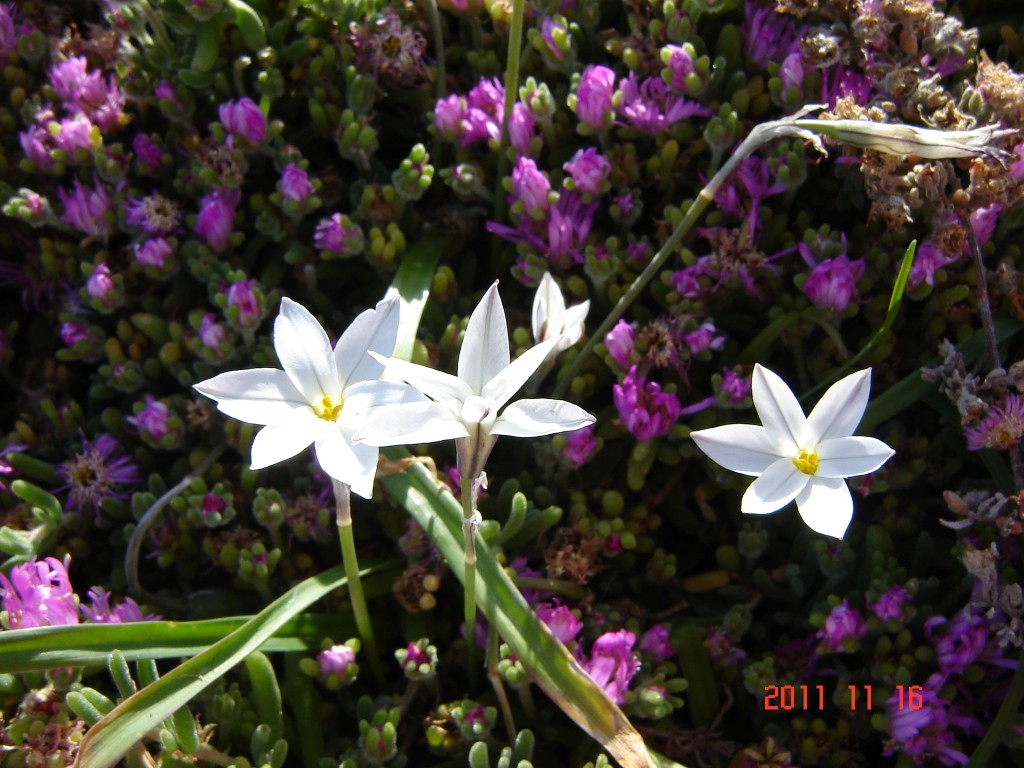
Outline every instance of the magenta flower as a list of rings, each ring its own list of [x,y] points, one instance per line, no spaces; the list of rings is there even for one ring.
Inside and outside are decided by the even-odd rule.
[[[922,243],[917,247],[915,257],[907,280],[911,287],[916,287],[924,283],[934,287],[934,276],[936,271],[955,262],[959,257],[946,254],[936,246],[934,242],[929,240]]]
[[[667,434],[680,415],[681,405],[675,394],[662,392],[661,386],[637,375],[637,369],[634,364],[621,384],[613,386],[613,399],[623,425],[636,439],[646,442]]]
[[[73,191],[58,189],[57,194],[66,209],[60,221],[86,234],[88,239],[100,239],[106,241],[112,231],[112,201],[105,187],[100,185],[93,189],[85,188],[76,178]]]
[[[114,309],[120,302],[120,292],[112,274],[105,262],[100,262],[86,281],[86,291],[90,297],[103,307],[107,309]]]
[[[218,110],[220,121],[230,134],[244,138],[248,143],[255,146],[261,144],[266,137],[268,126],[267,118],[256,103],[248,97],[244,97],[236,101],[228,101],[221,105]]]
[[[14,15],[15,11],[13,4],[3,3],[0,6],[0,63],[6,63],[11,56],[17,52],[17,34]]]
[[[170,243],[162,237],[155,237],[134,245],[133,250],[136,261],[143,266],[153,268],[161,271],[168,267],[173,258],[173,249]]]
[[[166,236],[172,234],[177,230],[181,223],[182,213],[179,205],[173,201],[157,193],[141,198],[128,198],[124,203],[126,224],[134,229],[147,235]]]
[[[110,593],[101,587],[96,586],[89,590],[88,594],[90,605],[84,605],[79,606],[82,615],[89,621],[95,623],[125,623],[161,620],[161,616],[157,614],[143,614],[139,605],[130,597],[126,597],[117,606],[110,608]]]
[[[293,164],[288,164],[282,173],[278,188],[283,198],[297,204],[302,204],[314,193],[314,189],[305,170]]]
[[[538,617],[545,623],[559,641],[567,645],[575,642],[583,628],[583,624],[568,607],[557,602],[539,604],[535,609]]]
[[[904,609],[904,605],[912,598],[909,593],[903,586],[895,585],[882,594],[876,601],[868,604],[869,608],[880,621],[888,621],[893,620],[902,621],[906,618]]]
[[[611,125],[614,117],[612,100],[615,88],[615,74],[610,68],[598,65],[591,65],[584,70],[580,78],[576,94],[575,112],[580,123],[595,132],[608,129]]]
[[[670,630],[668,624],[657,624],[650,627],[641,638],[638,649],[642,653],[649,655],[655,664],[661,663],[675,654],[675,650],[670,641]]]
[[[331,217],[323,219],[318,223],[314,235],[314,246],[330,255],[345,257],[357,255],[362,252],[365,242],[363,233],[361,228],[347,217],[335,212]]]
[[[139,162],[140,163],[152,169],[159,168],[163,161],[163,153],[160,147],[145,134],[139,133],[133,140],[132,147]]]
[[[634,357],[636,339],[633,325],[620,319],[614,327],[609,331],[604,340],[604,344],[614,361],[623,369],[629,366]]]
[[[825,650],[833,652],[845,652],[847,645],[854,644],[867,633],[867,627],[860,613],[855,609],[850,607],[845,599],[833,608],[825,621],[825,625],[816,635],[817,639],[822,640]]]
[[[601,443],[594,434],[595,428],[591,425],[575,431],[568,433],[562,452],[564,457],[570,462],[578,467],[588,462],[600,447]]]
[[[72,112],[81,110],[81,103],[96,104],[101,103],[106,97],[106,88],[99,70],[88,71],[85,56],[77,56],[59,62],[52,67],[49,74],[50,84],[58,97]]]
[[[864,273],[865,265],[863,258],[850,262],[845,255],[832,259],[826,259],[815,265],[802,289],[814,305],[821,309],[825,309],[838,314],[844,312],[851,301],[856,301],[858,297],[856,283]]]
[[[466,95],[466,109],[463,119],[464,132],[461,141],[462,147],[478,141],[500,140],[504,106],[504,86],[497,78],[489,79],[484,78]]]
[[[640,668],[640,661],[634,657],[633,649],[636,639],[634,634],[624,629],[616,632],[608,632],[596,639],[592,647],[590,659],[583,663],[583,667],[596,683],[606,691],[616,704],[623,704],[626,698],[625,693],[633,677]]]
[[[355,662],[356,656],[356,651],[348,645],[334,645],[327,649],[320,652],[316,658],[321,676],[329,681],[333,680],[333,686],[339,686],[353,681],[358,673],[358,666]]]
[[[576,194],[562,194],[556,207],[551,207],[547,230],[546,256],[553,267],[564,269],[573,263],[583,263],[582,249],[590,232],[597,202],[586,203]]]
[[[545,174],[538,170],[536,163],[528,157],[520,156],[517,160],[512,175],[512,192],[509,200],[510,204],[522,203],[526,213],[532,219],[542,219],[550,207],[549,197],[551,190],[551,185]]]
[[[0,604],[4,609],[3,624],[6,629],[19,629],[35,627],[75,624],[79,622],[77,603],[67,570],[68,561],[62,562],[50,556],[41,562],[34,558],[28,562],[15,565],[8,576],[0,573]]]
[[[728,400],[732,403],[739,403],[745,400],[751,393],[751,380],[741,376],[731,369],[723,369],[722,376],[721,392],[727,396]]]
[[[584,194],[595,195],[600,195],[603,191],[602,187],[611,171],[611,163],[594,148],[579,149],[570,161],[566,162],[562,169],[568,173],[573,183],[572,188]]]
[[[213,250],[219,253],[223,252],[228,246],[234,229],[235,209],[240,198],[239,190],[215,190],[201,199],[199,204],[200,210],[194,229],[196,235],[208,246]]]
[[[58,129],[53,136],[53,140],[57,148],[73,156],[79,150],[91,154],[93,147],[92,134],[93,124],[87,115],[81,113],[72,117],[61,120],[58,125]]]
[[[1017,665],[1016,659],[1004,657],[1005,649],[1000,648],[992,630],[993,620],[970,607],[956,612],[951,619],[936,615],[924,622],[924,634],[933,645],[940,673],[944,675],[961,674],[973,663],[984,663],[998,668],[1014,669]]]
[[[693,355],[698,355],[706,351],[721,349],[725,343],[725,336],[720,334],[714,324],[710,322],[704,322],[695,330],[684,334],[683,339]]]
[[[884,755],[906,755],[918,766],[932,765],[931,758],[935,758],[944,766],[962,765],[968,763],[968,756],[953,746],[956,742],[951,726],[972,730],[975,723],[972,718],[954,715],[949,712],[950,702],[940,697],[937,692],[945,685],[945,675],[934,674],[921,686],[914,686],[917,699],[912,707],[910,700],[910,687],[906,686],[894,692],[885,703],[888,734],[890,738],[885,743]]]
[[[262,320],[263,312],[259,296],[255,289],[258,282],[254,279],[236,281],[228,287],[226,296],[227,306],[229,310],[233,309],[237,311],[237,317],[234,312],[230,312],[229,316],[240,329],[250,329],[256,327]]]
[[[974,210],[970,215],[969,220],[978,245],[984,245],[990,240],[1004,207],[998,203],[993,203],[992,205]]]
[[[227,332],[223,326],[216,322],[216,316],[212,313],[207,313],[203,318],[200,324],[199,333],[199,337],[203,345],[209,349],[218,350],[225,340],[227,336]]]
[[[968,450],[980,450],[984,448],[999,450],[1009,450],[1018,445],[1024,433],[1024,399],[1017,395],[1010,393],[1000,405],[992,406],[980,421],[964,429]]]
[[[634,71],[628,77],[620,82],[620,92],[622,97],[619,114],[631,128],[650,136],[656,136],[666,131],[677,122],[695,116],[707,116],[711,114],[710,110],[693,101],[669,94],[667,87],[659,77],[649,77],[640,84]]]
[[[697,73],[693,56],[694,48],[688,44],[684,47],[669,44],[661,50],[661,59],[666,65],[669,79],[668,84],[672,89],[680,93],[686,93],[688,89],[686,80],[689,75]]]
[[[508,125],[508,129],[510,144],[521,155],[530,155],[532,142],[536,135],[536,131],[534,118],[527,106],[520,102],[515,102]]]
[[[66,483],[58,491],[68,491],[66,507],[71,512],[81,512],[89,506],[98,520],[101,504],[108,499],[126,499],[131,489],[141,481],[142,476],[138,468],[122,450],[117,440],[108,434],[104,434],[92,442],[83,438],[81,451],[56,467],[57,474]]]
[[[159,448],[174,448],[179,444],[184,434],[184,425],[180,417],[176,416],[168,405],[151,395],[146,395],[143,407],[139,409],[134,416],[127,417],[126,421],[136,427],[140,435],[149,445]]]
[[[781,61],[791,52],[802,33],[791,16],[777,12],[774,3],[763,3],[758,0],[746,0],[744,7],[744,19],[743,29],[747,61],[763,68],[769,61]]]
[[[19,142],[26,157],[36,168],[42,171],[49,171],[53,168],[54,162],[50,154],[50,143],[52,138],[46,129],[38,125],[33,125],[19,133]]]
[[[452,94],[436,102],[434,110],[434,125],[440,135],[447,140],[453,142],[460,142],[464,128],[463,124],[466,108],[465,98],[456,94]]]

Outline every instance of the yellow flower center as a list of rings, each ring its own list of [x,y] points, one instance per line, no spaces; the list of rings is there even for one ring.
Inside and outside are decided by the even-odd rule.
[[[797,455],[791,459],[798,470],[808,475],[815,475],[818,467],[819,458],[815,450],[801,449]]]
[[[314,406],[313,410],[316,416],[327,421],[336,421],[340,415],[344,402],[341,397],[336,404],[331,398],[324,396],[318,406]]]

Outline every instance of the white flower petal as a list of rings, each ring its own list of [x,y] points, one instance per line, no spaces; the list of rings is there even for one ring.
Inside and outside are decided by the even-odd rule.
[[[507,322],[495,281],[472,313],[464,336],[457,369],[458,375],[471,389],[473,394],[482,394],[483,386],[509,365],[510,358]]]
[[[346,391],[344,407],[342,411],[342,418],[351,412],[364,413],[375,406],[394,405],[411,402],[424,402],[428,400],[420,391],[409,385],[401,382],[383,381],[365,381],[353,385]]]
[[[262,469],[293,457],[313,443],[322,425],[327,423],[319,419],[307,407],[294,410],[287,419],[265,427],[257,434],[253,442],[251,452],[251,469],[255,470]]]
[[[816,476],[828,478],[841,478],[861,475],[874,472],[896,453],[885,443],[875,438],[852,436],[827,440],[816,447],[819,460]]]
[[[575,430],[594,423],[595,417],[576,405],[563,400],[547,399],[530,399],[512,402],[499,416],[490,430],[491,435],[505,435],[515,437],[533,437]]]
[[[810,528],[819,533],[841,539],[844,535],[852,519],[853,511],[853,501],[845,481],[840,478],[831,478],[813,477],[796,499],[801,517]]]
[[[764,514],[776,511],[797,497],[812,478],[796,468],[791,459],[786,457],[771,464],[750,486],[744,494],[741,503],[741,511],[750,514]]]
[[[440,403],[426,401],[374,408],[367,414],[365,423],[353,436],[353,442],[357,444],[363,443],[373,446],[386,446],[433,442],[470,436],[466,426],[448,407]]]
[[[373,483],[377,465],[378,449],[369,445],[353,446],[347,441],[341,429],[335,424],[329,429],[321,430],[315,442],[316,457],[321,469],[331,477],[350,486],[352,491],[363,498],[371,498]]]
[[[467,397],[475,394],[465,382],[459,378],[424,366],[393,358],[384,358],[371,351],[370,356],[385,364],[389,372],[402,379],[432,399],[450,406],[452,410],[458,410]]]
[[[262,425],[274,423],[288,418],[294,409],[309,406],[304,397],[294,386],[284,371],[267,367],[247,370],[226,372],[194,385],[194,389],[217,402],[219,410],[229,416],[247,423]]]
[[[736,424],[695,431],[690,433],[698,447],[714,461],[727,469],[747,475],[757,476],[761,474],[773,463],[781,458],[764,427],[754,425]]]
[[[546,339],[551,330],[556,325],[561,327],[565,306],[564,298],[557,284],[549,272],[545,272],[536,291],[532,308],[532,330],[535,343]]]
[[[816,405],[807,419],[810,429],[812,442],[820,443],[833,438],[851,436],[861,420],[869,398],[871,378],[871,369],[865,369],[844,377],[829,388]]]
[[[589,311],[590,304],[589,299],[566,310],[563,316],[562,326],[565,337],[570,341],[564,348],[574,345],[582,336],[585,329],[585,320]]]
[[[496,407],[500,408],[511,399],[544,362],[551,350],[558,342],[558,337],[540,343],[529,349],[509,364],[495,376],[484,384],[480,393],[484,397],[490,397],[494,399]]]
[[[755,408],[779,454],[793,456],[802,448],[810,443],[810,431],[804,414],[794,394],[781,378],[769,369],[757,364],[752,375],[752,395]]]
[[[333,351],[336,362],[342,388],[364,381],[378,379],[384,369],[384,365],[366,353],[372,351],[384,356],[390,356],[394,350],[399,324],[400,304],[398,297],[378,302],[375,309],[366,310],[356,317],[339,339]]]
[[[285,297],[281,304],[281,310],[274,324],[274,346],[285,372],[310,405],[318,405],[324,396],[334,400],[341,391],[337,368],[329,339],[323,328],[306,308]]]

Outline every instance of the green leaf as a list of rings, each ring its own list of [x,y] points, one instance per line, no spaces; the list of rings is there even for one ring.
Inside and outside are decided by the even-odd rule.
[[[423,310],[429,295],[430,287],[439,257],[452,238],[436,232],[428,232],[406,253],[385,298],[399,296],[401,300],[400,324],[396,343],[392,356],[406,361],[411,360],[415,340]]]
[[[242,626],[158,680],[119,704],[85,735],[75,762],[76,768],[111,768],[139,741],[152,729],[261,646],[292,619],[322,597],[346,583],[343,566],[338,566],[302,582],[277,599]],[[366,575],[392,567],[392,563],[385,563],[362,572]]]
[[[549,697],[572,719],[603,746],[626,768],[656,766],[660,759],[649,753],[639,733],[601,687],[592,679],[536,615],[482,540],[477,541],[476,600],[479,607]],[[464,580],[462,528],[462,507],[449,492],[441,489],[425,467],[415,462],[404,472],[378,478],[388,491],[410,514],[423,529],[442,555],[457,578]],[[411,456],[404,448],[387,448],[382,451],[389,460],[399,462]]]
[[[64,667],[105,666],[112,651],[119,650],[126,660],[177,658],[194,656],[246,625],[253,617],[234,617],[221,619],[187,622],[156,621],[142,624],[90,624],[41,627],[0,632],[0,673],[18,673]],[[354,621],[347,617],[307,614],[288,620],[259,647],[265,651],[318,651],[323,637],[328,635],[346,637],[355,633]]]
[[[54,528],[60,525],[63,514],[61,504],[55,496],[33,484],[20,479],[11,482],[11,491],[20,498],[28,502],[34,506],[33,512],[40,521],[49,526]]]

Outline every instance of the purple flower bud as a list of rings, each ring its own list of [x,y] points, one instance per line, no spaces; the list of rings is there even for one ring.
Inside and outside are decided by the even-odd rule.
[[[112,307],[117,303],[118,291],[113,276],[105,262],[100,262],[93,271],[86,283],[86,291],[90,297],[104,305]]]
[[[994,203],[986,207],[975,210],[970,215],[969,219],[978,245],[983,245],[989,241],[999,220],[1000,215],[1003,210],[1003,206],[998,203]]]
[[[460,141],[463,131],[463,120],[465,115],[466,107],[464,97],[454,94],[436,102],[434,113],[434,124],[440,135],[445,139],[452,142]]]
[[[233,135],[242,137],[254,146],[262,143],[266,137],[268,126],[267,119],[257,104],[251,99],[246,96],[236,101],[230,101],[220,105],[218,112],[220,120],[226,130]]]
[[[636,439],[646,442],[667,434],[680,416],[681,405],[675,394],[662,392],[661,386],[637,375],[637,367],[633,366],[621,384],[613,386],[613,400],[623,425]]]
[[[668,85],[677,92],[687,92],[686,78],[696,72],[695,62],[689,50],[683,47],[675,45],[667,45],[662,49],[661,56],[671,74],[671,78]]]
[[[602,191],[601,187],[607,178],[611,170],[611,163],[594,148],[579,149],[570,161],[564,164],[563,168],[571,177],[575,189],[583,194],[600,195]]]
[[[162,163],[163,152],[158,145],[150,139],[147,135],[141,133],[135,136],[132,146],[134,151],[139,162],[150,168],[158,168]]]
[[[957,260],[958,256],[950,256],[945,253],[932,241],[928,240],[918,246],[908,279],[910,287],[918,287],[922,282],[934,287],[934,280],[935,272]]]
[[[550,183],[546,176],[538,169],[536,163],[528,157],[521,156],[517,159],[512,176],[512,202],[522,202],[528,215],[538,220],[549,208],[549,201],[548,196],[551,190]]]
[[[110,593],[100,587],[94,587],[88,591],[90,606],[80,605],[81,614],[89,621],[95,623],[123,623],[160,620],[161,616],[156,614],[143,614],[139,605],[132,598],[127,597],[118,605],[111,609],[110,602]]]
[[[624,369],[629,365],[635,349],[635,334],[633,326],[625,321],[620,319],[605,337],[604,342],[605,346],[615,362]]]
[[[598,65],[591,65],[584,70],[580,78],[576,98],[576,115],[582,124],[595,131],[601,131],[610,127],[613,118],[612,99],[615,88],[615,74],[610,68]]]
[[[823,642],[826,649],[833,652],[841,652],[845,650],[846,641],[856,642],[867,633],[866,625],[858,610],[849,607],[848,602],[844,599],[841,603],[832,608],[823,628],[817,633],[816,637]]]
[[[725,338],[723,335],[717,335],[717,330],[713,323],[705,322],[694,331],[684,334],[683,338],[693,355],[697,355],[709,350],[719,350],[724,346]]]
[[[48,171],[53,168],[54,162],[50,155],[50,143],[52,139],[48,131],[38,125],[34,125],[19,133],[19,142],[26,157],[38,170]]]
[[[783,88],[783,92],[793,87],[802,91],[804,79],[804,69],[801,55],[799,51],[795,51],[786,56],[781,65],[779,75]]]
[[[853,299],[857,298],[856,282],[864,272],[865,262],[861,259],[850,262],[844,255],[836,258],[824,260],[815,266],[803,287],[803,291],[816,306],[837,313],[842,313]]]
[[[238,310],[237,324],[241,329],[253,328],[259,324],[262,319],[262,311],[257,293],[253,290],[258,282],[254,279],[241,280],[231,284],[227,291],[227,308],[234,308]]]
[[[84,188],[76,178],[72,193],[58,188],[58,195],[65,207],[65,214],[60,218],[62,222],[79,230],[91,238],[108,239],[112,228],[109,215],[111,211],[112,201],[104,185],[99,185],[94,189]]]
[[[165,239],[161,237],[156,237],[134,244],[133,249],[136,261],[143,266],[155,268],[162,271],[169,266],[173,257],[173,250],[171,244]]]
[[[163,80],[155,87],[154,94],[158,100],[163,100],[170,101],[177,110],[185,110],[185,105],[179,99],[172,85],[169,81]],[[223,123],[223,115],[221,119]]]
[[[141,433],[158,442],[171,433],[171,423],[172,413],[170,408],[163,402],[150,395],[146,395],[144,407],[135,415],[127,418],[128,422],[134,425]]]
[[[338,256],[351,256],[358,255],[363,249],[365,242],[363,232],[359,226],[340,213],[335,213],[329,218],[322,219],[317,225],[314,236],[314,246],[319,249]]]
[[[355,661],[356,653],[349,645],[333,645],[332,647],[319,653],[317,659],[321,675],[326,678],[333,675],[344,679],[349,668]]]
[[[5,628],[10,629],[21,629],[34,627],[79,624],[78,609],[67,569],[68,560],[62,561],[49,557],[40,562],[34,558],[28,562],[15,565],[8,576],[0,573],[0,603],[6,613]]]
[[[563,455],[569,461],[577,466],[583,466],[601,446],[594,434],[595,429],[593,425],[589,426],[567,433],[565,445],[563,449]]]
[[[226,329],[220,324],[216,322],[216,316],[212,313],[207,313],[202,319],[199,330],[199,336],[202,343],[206,348],[217,350],[227,337]]]
[[[87,327],[77,322],[70,321],[64,323],[61,327],[61,337],[64,344],[69,347],[72,347],[79,342],[88,340],[92,338],[90,333]]]
[[[670,633],[668,624],[658,624],[649,628],[641,638],[638,648],[640,652],[650,655],[656,664],[666,660],[676,653],[670,641]]]
[[[285,167],[278,185],[278,189],[285,200],[300,204],[304,202],[314,193],[314,189],[305,170],[293,164],[289,164]]]
[[[911,596],[904,587],[897,585],[892,587],[880,596],[876,602],[869,603],[869,607],[876,617],[883,621],[897,620],[901,621],[905,619],[904,604],[910,600]]]
[[[722,375],[721,392],[727,396],[730,402],[735,403],[739,403],[746,399],[751,393],[751,382],[749,378],[744,378],[731,369],[724,369]]]
[[[215,190],[200,200],[200,209],[194,232],[205,244],[218,253],[223,252],[228,246],[234,227],[235,209],[240,197],[238,190]]]
[[[508,126],[509,137],[512,147],[521,155],[531,155],[531,143],[536,134],[534,118],[527,107],[520,102],[515,102]]]

